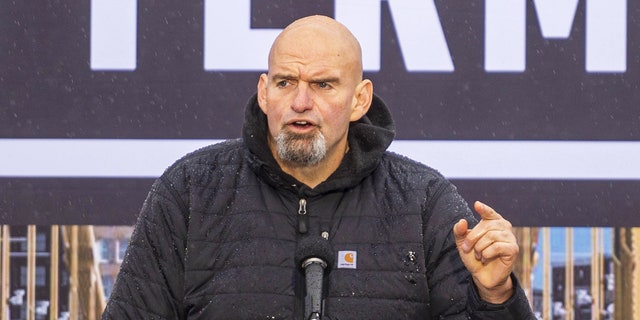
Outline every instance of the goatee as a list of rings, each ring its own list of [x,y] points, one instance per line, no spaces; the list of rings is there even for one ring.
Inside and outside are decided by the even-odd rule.
[[[279,158],[290,165],[300,167],[312,166],[320,162],[326,156],[326,141],[322,133],[318,131],[312,133],[302,134],[295,133],[286,129],[281,131],[276,138],[276,145]]]

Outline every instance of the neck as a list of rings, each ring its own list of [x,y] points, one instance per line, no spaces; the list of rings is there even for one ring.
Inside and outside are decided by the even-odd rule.
[[[340,165],[348,149],[348,145],[345,140],[345,148],[335,148],[336,152],[326,154],[325,158],[315,165],[302,166],[284,161],[279,158],[276,151],[272,148],[272,153],[278,164],[283,171],[311,188],[314,188],[321,183],[327,180],[337,169]]]
[[[325,167],[319,166],[321,165],[302,167],[287,167],[281,164],[281,169],[285,172],[311,188],[315,188],[319,184],[327,179],[335,169],[330,171]]]

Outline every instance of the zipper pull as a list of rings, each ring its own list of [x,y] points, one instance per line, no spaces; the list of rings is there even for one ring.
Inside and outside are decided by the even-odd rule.
[[[298,229],[299,233],[304,234],[308,232],[308,217],[306,207],[306,203],[307,205],[306,199],[302,198],[299,200],[298,221]]]

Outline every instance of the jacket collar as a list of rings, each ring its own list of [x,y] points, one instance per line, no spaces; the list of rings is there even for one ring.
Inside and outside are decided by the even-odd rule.
[[[249,161],[254,172],[264,180],[275,187],[283,188],[292,188],[298,191],[305,188],[305,195],[314,195],[355,186],[377,168],[383,154],[394,139],[395,133],[395,127],[389,110],[384,102],[376,94],[367,114],[359,120],[350,124],[348,136],[349,149],[339,167],[328,179],[312,189],[302,187],[301,183],[280,169],[269,148],[267,142],[268,129],[266,116],[259,107],[257,101],[257,95],[254,94],[248,101],[245,111],[245,121],[242,132],[244,141],[250,152]]]

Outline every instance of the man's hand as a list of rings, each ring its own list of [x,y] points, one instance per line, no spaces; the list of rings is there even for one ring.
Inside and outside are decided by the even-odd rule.
[[[483,203],[476,201],[473,207],[482,219],[473,229],[469,229],[467,221],[462,219],[454,225],[453,229],[458,250],[464,264],[471,274],[474,282],[482,299],[488,302],[496,304],[503,303],[513,295],[513,284],[510,277],[519,249],[512,227],[511,223],[491,208]]]

